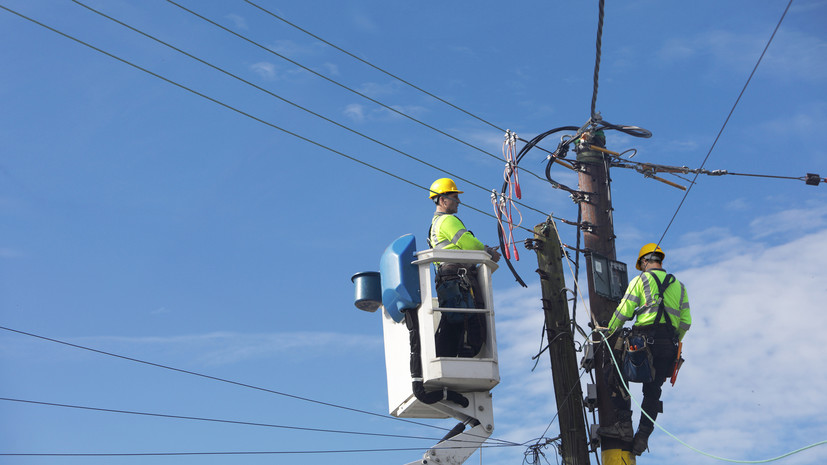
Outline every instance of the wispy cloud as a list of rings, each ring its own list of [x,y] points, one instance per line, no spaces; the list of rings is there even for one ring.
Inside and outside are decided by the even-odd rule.
[[[259,62],[250,66],[251,70],[255,72],[265,79],[270,80],[276,79],[277,75],[276,71],[276,67],[273,63],[267,62]]]
[[[348,104],[343,112],[346,117],[352,120],[360,123],[365,120],[364,106],[359,104]]]
[[[370,347],[381,350],[381,337],[328,332],[297,331],[299,332],[258,333],[214,332],[210,333],[159,337],[154,336],[136,337],[102,336],[75,339],[71,342],[95,348],[105,347],[105,350],[123,354],[167,354],[171,357],[189,359],[206,366],[228,365],[253,360],[289,357],[304,359],[324,356],[331,351],[344,351]]]
[[[226,17],[234,23],[237,28],[245,30],[249,29],[245,19],[241,16],[236,14],[230,14],[226,16]]]
[[[668,39],[657,53],[658,58],[670,63],[684,62],[701,63],[705,60],[709,70],[721,69],[742,71],[752,69],[765,46],[769,38],[768,34],[739,33],[718,30],[701,32],[693,36]],[[809,35],[794,30],[784,29],[776,36],[759,68],[762,74],[786,81],[820,81],[827,78],[827,62],[823,59],[827,51],[827,42],[818,37]]]
[[[819,440],[827,436],[827,424],[817,407],[827,386],[827,372],[806,367],[820,367],[827,345],[827,333],[805,329],[821,320],[820,316],[827,293],[823,265],[817,257],[827,256],[827,224],[816,222],[803,232],[769,246],[745,229],[738,235],[719,227],[683,236],[684,247],[670,251],[670,262],[679,255],[701,254],[704,260],[680,259],[684,264],[676,273],[689,289],[694,323],[685,340],[685,364],[676,387],[664,386],[665,413],[659,417],[661,425],[684,441],[704,451],[729,458],[754,460],[769,458]],[[497,293],[497,325],[502,383],[494,390],[498,436],[521,442],[540,435],[556,412],[547,353],[541,356],[539,368],[532,373],[532,356],[539,352],[542,317],[537,289],[514,289]],[[656,430],[647,459],[655,463],[697,464],[718,463],[688,448]],[[789,463],[819,465],[824,448],[787,459]],[[801,211],[791,218],[768,215],[755,223],[786,221],[799,222]],[[556,419],[546,436],[551,438],[559,432]],[[640,385],[632,384],[632,393],[640,401]]]

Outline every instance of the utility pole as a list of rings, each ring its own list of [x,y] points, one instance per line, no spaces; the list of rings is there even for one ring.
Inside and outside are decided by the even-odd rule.
[[[570,320],[563,276],[562,249],[555,227],[550,219],[545,223],[538,225],[534,228],[535,238],[535,247],[539,267],[537,271],[541,277],[542,298],[548,341],[548,349],[551,361],[553,382],[558,412],[558,419],[561,441],[560,451],[564,465],[589,465],[585,423],[583,411],[582,396],[574,345],[572,327]]]
[[[590,309],[594,320],[600,327],[606,327],[618,303],[597,293],[594,280],[594,254],[598,254],[611,260],[616,260],[615,237],[613,229],[609,169],[609,161],[606,154],[599,150],[605,147],[605,137],[601,131],[596,134],[584,133],[577,145],[577,162],[580,191],[587,195],[580,202],[582,217],[580,228],[583,233],[588,281]],[[611,358],[600,336],[596,333],[593,337],[595,352],[595,362],[599,420],[600,426],[610,426],[616,422],[616,412],[612,403],[604,372],[604,366],[611,366]],[[624,457],[628,457],[632,444],[616,438],[601,437],[602,465],[611,465],[624,463]]]

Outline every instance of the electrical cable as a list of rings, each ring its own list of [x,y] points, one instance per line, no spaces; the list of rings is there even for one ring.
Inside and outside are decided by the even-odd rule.
[[[596,50],[596,54],[593,81],[593,94],[591,104],[590,118],[596,118],[596,103],[598,91],[598,80],[601,56],[602,40],[602,34],[604,18],[604,0],[599,0],[599,9],[597,29]]]
[[[248,455],[303,455],[326,454],[364,453],[416,451],[421,451],[421,448],[378,448],[374,449],[351,449],[329,450],[304,450],[282,451],[231,451],[209,452],[155,452],[133,453],[16,453],[0,452],[0,457],[137,457],[160,456],[212,456],[227,455],[231,456]],[[429,448],[433,450],[451,450],[467,448],[467,446],[437,446]],[[498,448],[523,446],[521,444],[505,445],[484,445],[480,448]]]
[[[250,426],[313,432],[394,438],[439,441],[441,437],[429,437],[395,434],[353,431],[293,426],[242,421],[166,414],[134,411],[65,404],[12,398],[0,397],[0,401],[12,402],[91,411],[163,418],[169,419],[188,420]]]
[[[0,330],[6,331],[39,339],[99,354],[117,358],[150,366],[228,384],[286,397],[292,399],[361,414],[413,424],[446,431],[449,429],[405,419],[340,405],[322,401],[243,383],[187,370],[104,351],[59,340],[2,326],[0,326]],[[491,438],[489,439],[511,445],[516,445],[514,442]]]
[[[501,132],[505,132],[505,130],[490,122],[416,85],[368,61],[363,59],[352,53],[330,42],[307,30],[295,24],[267,9],[249,0],[244,0],[249,4],[269,15],[310,36],[339,51],[401,82],[443,103]]]
[[[166,1],[191,14],[261,49],[293,64],[312,74],[325,80],[376,104],[388,110],[445,136],[470,148],[474,149],[495,159],[499,159],[498,156],[448,133],[390,106],[368,96],[352,88],[338,82],[291,59],[255,41],[224,26],[198,13],[179,4],[172,0],[166,0]],[[539,178],[537,174],[533,174]]]
[[[6,11],[96,51],[116,60],[184,90],[265,125],[278,130],[360,164],[430,193],[430,188],[421,185],[395,174],[337,150],[311,139],[260,118],[177,82],[88,43],[0,4],[0,8]],[[465,207],[495,219],[492,214],[464,202]],[[520,226],[521,229],[532,232],[530,229]]]
[[[457,174],[450,172],[424,160],[374,138],[298,104],[286,98],[245,79],[222,68],[195,56],[160,39],[93,8],[78,0],[71,0],[75,3],[101,16],[148,38],[226,75],[297,108],[359,136],[420,163],[471,185],[487,192],[489,189]],[[518,201],[514,202],[546,217],[547,213]]]
[[[792,4],[793,0],[789,0],[786,7],[769,39],[744,85],[718,133],[706,155],[700,167],[702,170],[716,145],[747,88],[750,82],[774,38]],[[660,245],[670,228],[682,207],[687,197],[694,186],[699,174],[696,173],[692,183],[686,191],[675,212],[670,220],[657,244]]]

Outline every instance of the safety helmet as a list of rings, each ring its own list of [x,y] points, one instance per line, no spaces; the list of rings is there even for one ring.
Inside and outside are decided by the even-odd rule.
[[[433,182],[430,188],[429,197],[431,199],[443,194],[454,193],[460,194],[464,192],[459,190],[453,180],[449,178],[440,178]]]
[[[661,255],[662,259],[665,258],[665,254],[661,248],[655,243],[648,243],[643,246],[640,250],[637,262],[636,263],[636,269],[642,271],[641,265],[641,261],[643,257],[652,253],[657,253]]]

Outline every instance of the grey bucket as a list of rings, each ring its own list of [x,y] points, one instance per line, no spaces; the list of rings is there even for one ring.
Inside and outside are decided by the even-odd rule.
[[[355,286],[355,306],[363,311],[374,312],[381,306],[381,280],[379,272],[371,271],[355,273],[351,279]]]

